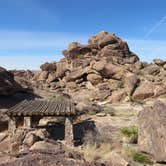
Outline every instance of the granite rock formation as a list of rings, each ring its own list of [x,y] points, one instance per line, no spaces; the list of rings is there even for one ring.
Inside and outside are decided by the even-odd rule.
[[[166,162],[166,140],[165,142],[166,134],[166,105],[165,105],[159,101],[156,101],[153,107],[152,108],[148,107],[146,108],[141,112],[140,113],[138,118],[139,126],[139,132],[138,143],[140,150],[149,154],[153,157],[155,161],[162,162]]]
[[[106,99],[112,102],[126,101],[126,98],[130,98],[134,100],[143,100],[148,98],[162,95],[166,93],[166,71],[164,67],[166,63],[166,61],[158,59],[154,59],[154,63],[149,64],[145,62],[140,61],[137,55],[130,51],[128,44],[115,35],[107,32],[101,32],[94,35],[88,39],[88,45],[83,45],[77,42],[70,43],[67,50],[63,50],[64,58],[57,62],[46,63],[41,66],[41,71],[34,75],[31,81],[32,85],[34,89],[46,90],[52,92],[64,91],[72,95],[76,102],[85,100],[94,101]]]

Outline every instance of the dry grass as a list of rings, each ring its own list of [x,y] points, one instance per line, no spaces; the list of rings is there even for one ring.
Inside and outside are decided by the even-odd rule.
[[[86,160],[90,162],[95,161],[108,161],[110,159],[111,153],[111,144],[109,143],[103,143],[99,145],[97,144],[90,144],[86,145],[80,149],[80,151],[84,156]]]

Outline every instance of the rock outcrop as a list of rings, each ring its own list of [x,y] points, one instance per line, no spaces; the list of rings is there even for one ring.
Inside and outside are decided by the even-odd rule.
[[[152,155],[153,159],[159,162],[166,162],[166,139],[165,141],[166,135],[166,105],[158,101],[156,101],[156,102],[152,108],[150,107],[145,108],[142,112],[141,111],[138,117],[139,129],[138,143],[139,147],[139,149],[142,151]]]
[[[13,94],[18,91],[21,90],[21,86],[14,80],[14,75],[12,73],[1,67],[0,68],[0,95],[9,95]]]
[[[164,67],[165,61],[158,59],[154,60],[155,64],[150,64],[143,62],[139,61],[138,56],[131,52],[126,42],[122,40],[114,34],[110,34],[107,32],[101,32],[94,35],[88,39],[88,45],[83,45],[77,42],[74,42],[69,45],[68,49],[63,51],[64,57],[62,60],[58,62],[46,63],[41,66],[42,71],[34,76],[33,81],[36,84],[32,87],[38,86],[36,87],[43,90],[49,90],[54,92],[59,91],[64,91],[72,95],[75,99],[80,98],[75,94],[88,95],[83,93],[88,89],[89,96],[89,100],[91,101],[107,99],[111,100],[113,102],[118,102],[124,100],[128,96],[136,100],[142,100],[146,99],[150,97],[159,96],[165,94],[164,90],[165,88],[165,71]]]
[[[41,67],[41,71],[35,73],[30,71],[12,71],[17,82],[22,85],[23,88],[28,91],[41,91],[49,93],[63,92],[68,93],[74,98],[76,103],[80,102],[81,97],[82,101],[91,102],[99,101],[105,99],[114,102],[126,101],[126,97],[135,100],[146,100],[144,99],[160,96],[166,94],[166,61],[159,59],[155,59],[154,63],[148,64],[148,63],[139,61],[138,56],[131,51],[127,43],[115,35],[107,32],[101,32],[94,35],[88,39],[88,45],[83,45],[77,42],[70,43],[67,49],[63,51],[64,56],[65,57],[58,62],[44,63]]]

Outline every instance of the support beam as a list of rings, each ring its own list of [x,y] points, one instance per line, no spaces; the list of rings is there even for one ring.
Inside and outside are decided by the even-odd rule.
[[[8,127],[8,131],[13,133],[14,131],[17,127],[17,121],[16,117],[9,117]]]
[[[65,123],[65,139],[66,145],[73,146],[74,146],[74,142],[72,141],[74,141],[73,136],[73,129],[72,118],[66,118]]]
[[[39,122],[41,118],[41,116],[33,116],[31,119],[31,126],[32,128],[36,128],[39,124]]]
[[[32,126],[32,121],[31,117],[24,117],[24,127],[27,128],[31,128]]]

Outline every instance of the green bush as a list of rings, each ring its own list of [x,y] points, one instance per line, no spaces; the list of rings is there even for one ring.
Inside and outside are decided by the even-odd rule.
[[[131,154],[133,161],[138,162],[144,164],[152,164],[152,162],[148,157],[148,156],[140,152],[135,152],[137,151],[133,150],[132,149]]]
[[[77,58],[82,59],[84,58],[84,55],[83,54],[79,54],[78,53]]]
[[[120,89],[124,87],[124,85],[123,81],[119,81],[117,84],[117,88],[121,88]]]
[[[96,115],[96,112],[94,111],[89,111],[85,114],[90,115]]]
[[[130,143],[137,143],[138,139],[138,128],[133,126],[134,127],[125,127],[120,130],[122,135],[128,138]]]
[[[131,97],[130,98],[130,102],[140,105],[146,104],[145,103],[145,101],[141,100],[136,100]]]

